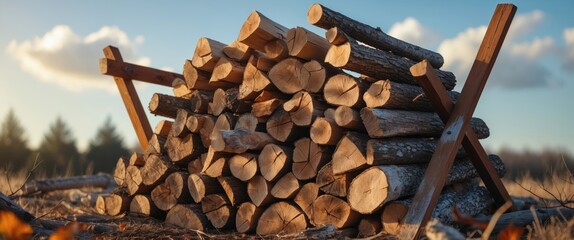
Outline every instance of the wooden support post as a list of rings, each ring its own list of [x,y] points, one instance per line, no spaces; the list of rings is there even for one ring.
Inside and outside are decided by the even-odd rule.
[[[495,11],[464,86],[457,103],[453,106],[450,114],[443,110],[444,117],[448,116],[448,121],[427,169],[423,180],[419,187],[404,221],[399,239],[411,239],[420,238],[423,229],[437,203],[441,190],[444,185],[458,149],[465,135],[472,131],[469,127],[469,123],[485,85],[502,45],[516,11],[516,6],[509,4],[499,4]],[[433,103],[446,98],[437,98],[436,88],[423,88]],[[487,177],[488,173],[483,173],[487,180],[493,181],[492,175]],[[503,191],[504,187],[497,189],[499,193]],[[476,164],[484,167],[484,163]],[[435,108],[440,107],[435,104]]]

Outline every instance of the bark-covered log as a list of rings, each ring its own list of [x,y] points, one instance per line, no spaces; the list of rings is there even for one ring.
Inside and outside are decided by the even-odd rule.
[[[239,94],[239,89],[237,88],[231,88],[225,91],[226,102],[225,100],[225,108],[230,111],[234,113],[246,113],[251,111],[251,102],[247,102],[244,100],[239,100],[238,96]]]
[[[201,139],[199,135],[191,133],[182,138],[171,136],[166,140],[165,146],[168,155],[171,160],[174,164],[187,164],[198,157],[207,150],[201,143]]]
[[[379,80],[378,82],[372,83],[362,97],[365,102],[367,107],[373,108],[377,107],[389,109],[400,109],[418,111],[434,111],[434,109],[421,87],[412,85],[399,83],[388,80]],[[454,103],[457,100],[459,93],[454,91],[448,91],[449,96]]]
[[[257,225],[257,221],[260,217],[264,210],[264,208],[257,207],[256,205],[251,202],[245,202],[238,206],[237,213],[235,218],[235,222],[236,230],[240,233],[249,233],[254,231]]]
[[[217,178],[224,191],[230,202],[231,206],[235,206],[250,200],[247,194],[247,184],[241,181],[236,178],[229,176],[222,176]]]
[[[360,238],[364,238],[373,236],[379,233],[383,228],[381,221],[378,215],[374,214],[376,215],[364,215],[362,219],[360,221],[357,227],[359,234],[358,232],[358,237]]]
[[[247,182],[257,174],[258,170],[257,161],[258,155],[251,153],[241,153],[231,157],[229,162],[231,174],[239,180]]]
[[[152,114],[170,118],[175,119],[177,115],[177,109],[191,109],[191,102],[189,99],[162,94],[158,93],[154,93],[149,103],[149,109]]]
[[[269,134],[275,139],[281,142],[287,142],[304,137],[309,134],[307,133],[309,132],[308,128],[297,126],[293,123],[289,114],[282,108],[277,108],[273,114],[270,117],[266,123],[266,129]]]
[[[256,50],[263,52],[265,51],[265,45],[269,42],[278,39],[285,39],[287,34],[288,30],[287,28],[273,21],[257,11],[253,11],[244,23],[240,30],[237,40],[243,43]]]
[[[206,216],[213,226],[218,229],[225,228],[232,226],[235,222],[236,209],[232,207],[227,197],[223,194],[212,194],[206,196],[201,203],[202,211]]]
[[[361,79],[343,73],[335,75],[328,79],[324,87],[324,91],[323,92],[325,100],[330,104],[340,106],[346,106],[356,108],[360,108],[365,106],[365,103],[363,99],[363,94],[367,91],[368,87],[368,83]]]
[[[299,59],[295,58],[288,58],[281,61],[271,68],[268,75],[271,82],[282,92],[288,94],[293,94],[303,89],[305,83],[302,82],[300,76],[301,70],[303,67],[303,63]]]
[[[204,231],[210,227],[210,223],[206,216],[203,213],[200,205],[192,204],[178,204],[171,209],[167,214],[166,219],[166,223],[177,226],[183,228],[193,230]]]
[[[240,62],[245,62],[251,57],[254,52],[254,49],[250,48],[249,46],[238,41],[233,41],[233,42],[223,48],[223,52],[228,58],[233,59]]]
[[[36,219],[36,217],[25,210],[17,204],[7,196],[0,192],[0,210],[5,211],[10,211],[16,215],[17,217],[26,222],[29,222],[35,219]],[[104,209],[105,211],[105,207],[104,205]],[[98,199],[100,199],[99,196]]]
[[[379,49],[392,52],[397,55],[411,59],[418,62],[427,59],[435,68],[439,68],[444,64],[444,59],[440,54],[400,40],[386,34],[379,28],[374,28],[366,24],[361,23],[338,12],[332,10],[319,4],[313,4],[309,9],[307,15],[307,19],[309,23],[327,30],[331,28],[336,27],[344,31],[358,40],[364,43]]]
[[[268,181],[273,182],[291,170],[293,155],[293,149],[290,147],[273,144],[267,144],[262,150],[258,158],[258,164],[261,175]]]
[[[324,111],[329,107],[325,102],[323,102],[320,96],[312,95],[304,91],[301,91],[295,94],[294,94],[292,98],[283,104],[283,109],[288,112],[292,122],[298,126],[310,126],[317,117],[323,116]]]
[[[208,107],[209,103],[213,101],[213,92],[209,91],[199,90],[195,90],[189,95],[190,103],[188,110],[194,113],[199,113],[204,114],[208,112]]]
[[[326,54],[330,46],[329,42],[324,38],[302,27],[291,28],[287,33],[287,44],[289,51],[289,55],[307,60],[318,60],[323,61]]]
[[[385,165],[372,167],[364,171],[353,180],[349,188],[348,200],[352,208],[357,211],[364,214],[368,214],[380,209],[384,203],[403,197],[414,195],[423,178],[427,165],[425,164],[416,164],[412,165]],[[446,185],[453,183],[458,182],[478,176],[476,170],[469,159],[455,161],[447,179]],[[490,155],[489,157],[497,172],[502,176],[505,170],[504,165],[498,156]]]
[[[223,49],[226,45],[218,41],[203,37],[198,40],[193,56],[192,61],[193,66],[200,69],[205,71],[212,72],[218,60],[222,57],[224,57]]]
[[[178,203],[187,203],[191,202],[191,198],[187,184],[189,174],[185,172],[174,172],[168,176],[165,180],[165,182],[155,187],[151,193],[152,200],[157,207],[162,210],[167,211],[173,207]]]
[[[294,176],[292,172],[288,172],[288,173],[279,178],[271,190],[271,195],[279,199],[291,199],[295,197],[300,188],[300,184],[296,177]]]
[[[200,174],[189,174],[187,181],[188,190],[195,203],[200,203],[205,196],[212,194],[223,193],[224,191],[222,187],[216,179]]]
[[[361,172],[359,171],[354,171],[338,174],[333,174],[333,167],[332,162],[328,163],[319,170],[316,180],[318,187],[324,192],[335,196],[342,197],[346,197],[348,194],[348,190],[352,180]]]
[[[129,164],[129,160],[124,157],[119,157],[113,172],[113,176],[115,183],[119,186],[125,186],[125,181],[124,181],[126,177],[126,169]]]
[[[273,60],[278,61],[282,60],[288,57],[289,55],[289,48],[288,50],[287,42],[283,39],[276,39],[272,41],[271,41],[266,44],[264,48],[265,50],[265,55]]]
[[[286,234],[290,234],[297,233],[306,229],[307,227],[307,222],[304,214],[298,207],[291,203],[287,202],[277,202],[268,207],[263,213],[259,219],[256,231],[257,235]]]
[[[354,226],[359,222],[361,218],[359,213],[351,209],[349,205],[346,201],[331,195],[327,194],[318,197],[313,203],[313,222],[317,225],[332,224],[338,229]]]
[[[92,187],[97,188],[106,188],[114,185],[114,178],[108,174],[99,174],[97,175],[90,175],[78,176],[63,178],[58,178],[40,179],[32,180],[26,183],[22,188],[22,195],[28,195],[34,193],[41,192],[46,193],[52,191],[61,190],[76,189]]]
[[[211,140],[211,145],[215,151],[225,152],[232,153],[241,153],[245,152],[249,150],[261,150],[267,144],[275,143],[278,142],[268,134],[264,132],[259,132],[251,131],[244,129],[237,129],[235,130],[219,130],[219,132],[213,132]]]
[[[420,163],[428,163],[432,157],[437,144],[437,140],[428,138],[387,138],[383,139],[371,139],[367,141],[366,164],[371,165],[409,164]],[[461,148],[457,156],[458,158],[466,156],[465,152]]]
[[[245,65],[240,63],[236,61],[225,57],[221,57],[217,62],[213,70],[209,83],[226,82],[234,84],[241,84],[243,78],[243,74],[245,69]]]
[[[140,169],[142,178],[144,184],[148,186],[154,186],[160,183],[166,179],[170,174],[179,170],[179,168],[174,165],[168,160],[164,157],[157,155],[150,155],[147,160],[144,166]]]
[[[440,137],[444,129],[444,124],[438,115],[433,112],[420,112],[401,110],[395,110],[371,108],[363,108],[361,111],[361,117],[369,135],[372,138],[395,137],[406,137],[410,136],[431,137]],[[483,139],[489,137],[489,129],[484,121],[478,118],[472,118],[470,121],[470,126],[474,131],[479,139]]]
[[[333,151],[331,147],[320,146],[308,138],[302,138],[294,142],[292,171],[295,177],[300,180],[308,180],[316,177],[319,170],[322,167],[330,161]]]
[[[159,121],[154,129],[153,133],[159,135],[164,136],[162,137],[167,137],[170,131],[171,131],[171,127],[173,123],[173,121],[166,120],[163,120]]]
[[[129,209],[130,213],[134,213],[138,214],[142,216],[151,217],[153,217],[157,219],[161,219],[165,218],[166,214],[166,212],[161,210],[154,204],[150,195],[135,195],[131,201]]]
[[[366,168],[366,161],[367,143],[368,137],[367,135],[355,132],[347,132],[345,136],[341,138],[341,139],[337,145],[333,154],[332,164],[334,174],[338,174],[347,172]]]
[[[574,216],[574,209],[567,207],[557,207],[553,208],[540,208],[517,211],[503,214],[497,221],[493,229],[493,233],[496,233],[510,226],[520,226],[524,227],[533,224],[533,222],[538,221],[541,223],[548,223],[553,217],[559,220],[570,221]],[[481,217],[476,220],[487,223],[490,221],[491,217]]]
[[[320,196],[319,187],[315,182],[311,182],[302,186],[294,198],[294,202],[299,206],[310,221],[312,225],[317,226],[313,221],[313,202]]]
[[[260,175],[256,175],[248,181],[247,190],[248,195],[251,200],[257,207],[261,207],[266,206],[273,202],[275,202],[275,198],[271,195],[272,183],[268,182],[264,177]]]
[[[323,62],[324,61],[311,60],[311,61],[304,63],[301,70],[299,78],[303,86],[303,90],[312,93],[318,93],[323,91],[325,83],[328,79],[337,74],[343,73],[341,70]]]
[[[344,135],[345,131],[343,128],[336,124],[335,120],[327,118],[320,117],[315,119],[315,120],[311,126],[310,131],[310,137],[315,143],[323,145],[336,145]]]
[[[266,101],[258,102],[252,104],[252,108],[251,112],[255,117],[260,118],[271,116],[277,108],[282,107],[284,100],[275,98]]]
[[[360,113],[356,110],[346,106],[339,106],[335,111],[334,116],[335,122],[341,127],[357,131],[364,132],[366,131],[365,127],[360,116]]]
[[[349,36],[347,36],[347,42],[340,45],[332,45],[325,58],[325,62],[329,63],[334,66],[360,73],[376,79],[387,79],[394,81],[413,85],[417,84],[410,72],[409,68],[416,63],[415,61],[397,56],[391,53],[361,45]],[[447,90],[453,89],[456,83],[456,78],[452,72],[437,70],[436,72],[438,76]]]

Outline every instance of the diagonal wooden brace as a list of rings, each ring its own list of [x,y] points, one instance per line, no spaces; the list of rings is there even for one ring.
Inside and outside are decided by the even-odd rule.
[[[426,171],[424,178],[413,200],[413,204],[404,219],[399,239],[413,239],[420,238],[424,227],[437,203],[440,193],[443,188],[459,147],[468,131],[469,121],[472,116],[491,71],[517,8],[511,4],[499,4],[495,11],[462,91],[458,100],[451,112],[435,151]],[[435,90],[431,90],[432,95],[438,95]]]

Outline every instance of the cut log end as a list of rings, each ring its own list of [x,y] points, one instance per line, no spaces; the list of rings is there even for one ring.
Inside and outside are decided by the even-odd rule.
[[[351,207],[358,212],[365,214],[369,214],[380,207],[381,201],[375,199],[387,199],[389,189],[389,185],[386,174],[375,167],[366,170],[357,176],[352,182],[349,188],[348,201]]]
[[[259,219],[256,231],[257,235],[286,234],[291,234],[298,233],[306,229],[307,225],[306,219],[302,211],[297,207],[292,204],[285,202],[278,202],[268,207],[263,213]]]
[[[325,58],[325,62],[330,64],[335,67],[345,67],[349,62],[351,55],[351,44],[348,42],[345,43],[340,45],[332,45],[329,49]]]

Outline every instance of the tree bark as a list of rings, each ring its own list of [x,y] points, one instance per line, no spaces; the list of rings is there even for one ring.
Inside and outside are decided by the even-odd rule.
[[[238,179],[242,181],[247,182],[257,174],[258,170],[257,161],[258,155],[250,153],[243,153],[235,155],[231,158],[229,162],[231,174]]]
[[[288,48],[287,43],[284,39],[276,39],[272,41],[271,41],[266,44],[264,48],[265,50],[265,54],[270,58],[275,61],[280,61],[288,57],[289,57],[289,52]]]
[[[220,82],[210,83],[209,81],[211,77],[211,72],[209,72],[198,69],[191,64],[193,63],[189,60],[185,61],[183,73],[186,83],[187,87],[191,90],[197,90],[214,91],[219,88],[227,89],[236,86],[236,84],[225,82]]]
[[[297,207],[291,203],[287,202],[277,202],[268,207],[262,214],[259,219],[256,231],[257,235],[286,234],[290,234],[297,233],[306,229],[307,227],[307,223],[303,212]]]
[[[360,108],[365,106],[365,102],[364,102],[362,97],[369,87],[368,84],[359,78],[356,78],[347,74],[341,73],[343,74],[338,74],[329,78],[325,85],[323,94],[326,101],[330,104],[340,106],[346,106],[354,108]]]
[[[215,67],[218,60],[224,56],[223,50],[226,45],[218,41],[203,37],[198,40],[193,56],[192,61],[193,66],[204,71],[212,72]]]
[[[189,99],[162,94],[158,93],[154,93],[150,101],[149,105],[149,109],[152,114],[174,119],[176,118],[178,109],[191,109],[191,102]]]
[[[323,116],[324,111],[329,107],[326,103],[320,100],[320,96],[315,96],[303,91],[301,91],[295,94],[294,94],[292,98],[283,104],[283,109],[288,112],[292,122],[298,126],[310,126],[314,120],[318,117]]]
[[[224,191],[222,187],[216,179],[200,174],[189,174],[187,181],[188,190],[192,198],[196,203],[200,203],[205,196],[212,194],[223,193]]]
[[[444,128],[444,124],[438,115],[433,112],[421,112],[397,110],[366,108],[361,109],[361,117],[369,135],[372,138],[399,137],[419,136],[420,137],[434,137],[438,138],[442,135]],[[472,118],[470,121],[470,126],[474,131],[479,139],[483,139],[489,137],[489,129],[485,122],[478,118]]]
[[[364,125],[360,116],[360,113],[356,110],[346,106],[339,106],[335,111],[334,116],[335,122],[340,126],[348,129],[362,132],[366,132],[365,126]]]
[[[151,194],[152,199],[154,203],[158,208],[162,210],[167,211],[179,203],[191,203],[191,198],[187,184],[189,174],[184,172],[174,172],[167,177],[164,183],[160,184],[154,188]]]
[[[62,190],[85,188],[89,187],[100,188],[106,188],[109,186],[113,186],[114,182],[114,178],[108,174],[100,174],[96,175],[90,175],[69,177],[65,178],[47,179],[42,179],[32,180],[23,185],[22,191],[22,195],[28,195],[33,193],[42,192],[46,193],[51,191]]]
[[[35,219],[36,219],[36,217],[25,210],[17,204],[7,196],[0,192],[0,210],[5,211],[10,211],[14,213],[17,217],[26,222],[29,222]]]
[[[233,41],[232,43],[227,46],[223,47],[223,52],[228,58],[233,59],[239,62],[246,62],[251,56],[254,52],[254,49],[250,48],[249,46],[238,41]]]
[[[368,214],[380,209],[384,203],[403,197],[414,195],[423,178],[427,164],[415,164],[413,165],[385,165],[372,167],[364,171],[353,180],[349,188],[348,200],[352,208],[357,211],[364,214]],[[470,160],[466,159],[457,161],[453,164],[447,180],[446,185],[461,181],[478,176],[478,175]],[[489,157],[493,165],[499,174],[502,176],[505,170],[504,165],[498,156],[490,155]]]
[[[270,80],[277,88],[280,91],[287,94],[293,94],[302,90],[305,84],[301,81],[300,74],[303,67],[303,63],[299,59],[293,58],[288,58],[281,61],[271,68],[268,74]]]
[[[428,163],[436,149],[437,140],[428,138],[387,138],[385,139],[371,139],[367,141],[366,164],[371,165],[388,165],[395,164],[399,165],[403,164]],[[464,153],[462,147],[457,155],[458,158],[466,156],[465,151]]]
[[[135,213],[144,216],[149,217],[153,217],[157,219],[164,219],[166,215],[166,212],[161,210],[154,204],[150,195],[135,195],[131,201],[129,209],[130,213]]]
[[[253,203],[258,207],[263,207],[268,205],[271,203],[276,201],[274,197],[271,195],[272,183],[268,182],[262,175],[257,175],[249,180],[247,187],[247,192],[249,197]]]
[[[531,209],[512,212],[504,214],[499,218],[493,230],[494,234],[501,231],[509,226],[520,226],[524,227],[533,224],[536,220],[542,223],[546,223],[550,222],[551,218],[556,218],[560,220],[569,221],[574,217],[574,210],[570,208],[566,207],[558,207],[554,208],[539,208],[532,210]],[[484,222],[489,222],[491,217],[482,217],[478,219]]]
[[[107,214],[111,216],[116,216],[124,212],[129,210],[130,202],[131,202],[131,198],[126,192],[122,191],[117,191],[116,193],[112,193],[104,197],[106,213]]]
[[[159,135],[164,136],[162,137],[167,137],[170,131],[171,131],[171,127],[173,123],[173,121],[165,120],[160,120],[157,124],[155,128],[153,133]]]
[[[345,130],[336,124],[334,120],[327,118],[319,117],[315,119],[315,120],[311,126],[310,133],[310,138],[316,143],[322,145],[336,145],[345,134]]]
[[[179,168],[172,164],[169,160],[165,159],[165,157],[156,155],[150,155],[147,160],[144,166],[140,169],[142,178],[144,184],[148,186],[154,186],[160,183],[166,179],[170,174],[179,170]]]
[[[294,142],[293,158],[292,171],[295,177],[300,180],[308,180],[312,179],[316,177],[319,170],[322,167],[330,161],[332,156],[333,150],[331,147],[320,146],[308,138],[302,138]]]
[[[169,157],[174,164],[187,164],[198,157],[203,153],[206,152],[206,148],[201,144],[201,139],[199,135],[191,133],[183,138],[181,138],[170,136],[165,143],[165,147],[167,151]]]
[[[323,91],[325,83],[328,79],[335,75],[342,73],[342,70],[341,70],[323,62],[323,60],[318,61],[316,60],[311,60],[311,61],[304,63],[301,70],[299,78],[303,86],[303,90],[312,93],[319,93]]]
[[[330,46],[326,39],[302,27],[291,28],[287,33],[287,44],[289,51],[289,55],[307,60],[316,60],[323,61],[328,50]]]
[[[285,100],[275,98],[266,101],[258,102],[252,104],[252,108],[251,112],[255,117],[260,118],[264,118],[272,115],[275,110],[283,105],[284,101]]]
[[[379,28],[374,28],[366,24],[361,23],[338,12],[334,11],[319,4],[314,4],[308,9],[307,19],[309,23],[327,30],[334,27],[339,28],[363,43],[385,51],[390,51],[399,56],[405,57],[417,62],[427,59],[433,67],[438,69],[443,65],[444,61],[443,57],[439,54],[412,44],[400,40],[386,34]]]
[[[363,98],[367,107],[374,108],[399,109],[417,111],[435,111],[429,100],[424,93],[421,87],[412,85],[399,83],[388,80],[379,80],[379,81],[372,83],[366,92],[364,93]],[[455,104],[459,94],[460,93],[453,91],[448,91],[449,96]]]
[[[191,112],[196,113],[206,114],[208,111],[208,107],[209,103],[213,101],[213,92],[200,90],[195,90],[189,95],[190,103],[189,108],[188,108]]]
[[[293,149],[290,147],[273,144],[267,144],[261,151],[258,158],[258,162],[259,170],[262,176],[268,181],[272,182],[276,181],[280,177],[284,175],[291,170],[292,161],[293,157]]]
[[[166,219],[166,223],[177,226],[182,228],[194,230],[203,231],[209,228],[210,222],[202,211],[200,205],[192,204],[178,204],[170,210],[167,214]]]
[[[298,139],[307,135],[309,131],[308,128],[297,126],[293,123],[289,114],[282,108],[278,108],[271,116],[266,123],[266,129],[269,135],[270,135],[275,139],[281,142],[289,142]]]
[[[119,157],[113,172],[113,176],[115,183],[119,186],[125,186],[125,185],[126,171],[127,166],[129,166],[129,159],[127,159],[123,157]]]
[[[214,227],[219,229],[226,228],[232,226],[235,222],[236,209],[231,206],[229,200],[224,194],[213,194],[205,196],[201,203],[202,211]]]
[[[254,231],[257,225],[257,221],[260,217],[264,210],[264,208],[259,208],[254,204],[250,202],[243,202],[238,208],[236,216],[235,221],[236,230],[240,233],[249,233]]]
[[[328,163],[320,169],[317,175],[316,182],[319,188],[324,192],[335,196],[342,197],[346,197],[348,194],[348,190],[352,180],[361,172],[359,171],[355,171],[338,174],[333,174],[333,167],[332,162]]]
[[[223,95],[224,110],[226,109],[234,113],[246,113],[251,111],[251,102],[247,102],[244,100],[239,100],[238,98],[239,92],[238,88],[232,88],[225,90],[223,94],[221,92],[218,94]],[[222,112],[220,112],[216,115],[218,115]]]
[[[366,157],[367,149],[367,143],[368,137],[367,135],[355,132],[347,132],[345,136],[340,140],[335,149],[332,160],[333,170],[333,174],[339,174],[355,170],[359,170],[363,169],[367,167]]]
[[[231,206],[235,206],[240,204],[249,200],[247,193],[247,187],[245,183],[233,177],[222,176],[217,178],[230,202]]]
[[[363,238],[370,237],[375,235],[381,232],[383,228],[381,222],[380,218],[378,216],[370,215],[364,215],[362,219],[360,221],[357,227],[358,229],[358,237]]]
[[[313,202],[320,196],[319,187],[315,182],[311,182],[302,186],[294,198],[294,202],[299,206],[310,221],[312,225],[316,226],[313,220]]]
[[[292,172],[288,172],[288,173],[279,178],[272,188],[271,191],[271,195],[279,199],[291,199],[295,197],[300,188],[300,184],[296,177],[294,176]]]
[[[232,153],[241,153],[245,152],[249,150],[261,150],[265,145],[278,142],[268,134],[264,132],[259,132],[251,131],[244,129],[237,129],[235,130],[219,130],[219,133],[215,132],[212,136],[211,141],[211,146],[217,151]]]
[[[413,85],[417,84],[410,72],[409,68],[418,62],[397,56],[391,53],[358,44],[355,40],[347,36],[348,41],[340,45],[332,45],[325,58],[325,62],[329,63],[334,66],[360,73],[376,79],[388,79],[394,81]],[[441,80],[447,90],[453,89],[456,83],[456,79],[453,73],[440,70],[436,70],[437,75]]]
[[[209,83],[226,82],[238,85],[242,83],[245,67],[246,66],[234,60],[229,59],[225,57],[221,57],[217,62],[210,78]]]
[[[278,39],[285,39],[287,34],[288,30],[287,28],[273,21],[257,11],[253,11],[244,23],[240,30],[240,32],[237,40],[241,42],[258,51],[265,52],[265,45],[269,42]]]
[[[361,219],[361,215],[352,209],[347,202],[341,199],[331,195],[327,194],[318,197],[313,203],[313,221],[317,226],[328,224],[332,224],[338,229],[355,226]]]

